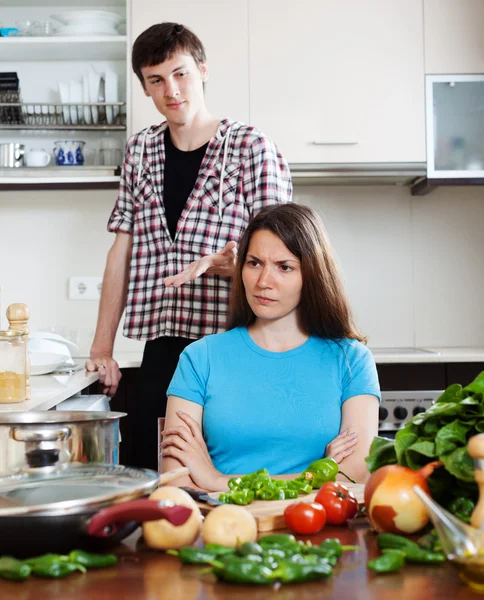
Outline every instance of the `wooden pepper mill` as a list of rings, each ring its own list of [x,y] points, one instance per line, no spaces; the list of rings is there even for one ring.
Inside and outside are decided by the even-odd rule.
[[[467,447],[469,454],[474,460],[474,476],[479,488],[479,498],[475,508],[471,516],[471,525],[479,530],[484,522],[484,433],[482,434],[477,434],[469,439]]]
[[[25,372],[26,380],[26,400],[30,400],[31,396],[30,371],[30,363],[27,344],[29,331],[28,322],[30,315],[30,309],[26,304],[20,303],[13,303],[7,309],[6,314],[9,324],[9,329],[13,331],[23,331],[24,333],[23,339],[25,343],[26,357],[26,368]]]

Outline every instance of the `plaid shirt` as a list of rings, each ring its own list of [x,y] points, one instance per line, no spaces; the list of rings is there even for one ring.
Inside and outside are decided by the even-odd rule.
[[[178,222],[175,238],[171,237],[167,225],[163,200],[163,173],[165,161],[164,134],[167,124],[141,131],[128,140],[117,201],[108,223],[108,231],[133,233],[124,333],[129,338],[150,340],[165,336],[194,339],[222,331],[225,327],[230,286],[230,280],[216,275],[204,275],[177,288],[164,286],[163,279],[181,272],[193,261],[222,250],[230,240],[238,241],[253,216],[265,206],[292,201],[292,185],[288,166],[272,141],[256,129],[227,118],[220,123],[217,133],[210,141],[193,188]],[[220,182],[223,174],[223,197],[219,198]]]

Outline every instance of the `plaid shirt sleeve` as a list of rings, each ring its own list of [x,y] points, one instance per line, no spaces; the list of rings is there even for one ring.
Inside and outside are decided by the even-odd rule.
[[[263,207],[275,204],[292,202],[292,183],[288,164],[278,150],[275,144],[268,137],[258,136],[250,146],[248,157],[244,164],[243,183],[245,201],[251,217],[258,213]]]
[[[133,180],[136,175],[136,170],[134,158],[132,150],[134,148],[136,135],[126,143],[125,158],[121,173],[117,200],[108,222],[108,231],[113,232],[122,232],[131,233],[133,229],[134,215],[134,203],[132,194],[133,186]]]

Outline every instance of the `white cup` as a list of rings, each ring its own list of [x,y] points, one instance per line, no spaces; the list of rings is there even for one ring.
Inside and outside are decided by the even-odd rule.
[[[51,155],[47,152],[43,150],[30,150],[25,156],[25,162],[26,166],[31,167],[45,167],[50,163],[51,159]]]

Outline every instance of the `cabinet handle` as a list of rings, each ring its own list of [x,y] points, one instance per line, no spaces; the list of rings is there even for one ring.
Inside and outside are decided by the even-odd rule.
[[[311,142],[310,141],[311,145],[323,146],[336,145],[358,145],[359,141],[349,140],[317,140]]]

